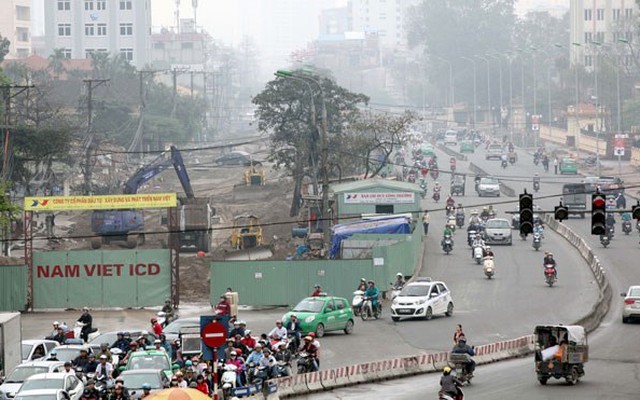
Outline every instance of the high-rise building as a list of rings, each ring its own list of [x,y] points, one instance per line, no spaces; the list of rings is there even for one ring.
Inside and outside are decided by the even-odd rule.
[[[141,69],[149,60],[151,37],[151,9],[150,0],[46,0],[44,14],[45,22],[45,57],[49,55],[56,49],[61,49],[66,58],[89,58],[91,53],[98,52],[107,52],[113,55],[121,55],[135,66]]]
[[[350,17],[351,27],[352,31],[361,31],[371,34],[377,34],[380,41],[380,45],[384,48],[405,48],[407,44],[406,25],[406,20],[409,7],[420,2],[416,0],[349,0]]]
[[[31,47],[31,0],[2,0],[0,3],[0,34],[11,42],[8,58],[23,58],[29,56]]]
[[[626,55],[625,40],[630,42],[634,31],[639,9],[634,0],[570,0],[570,15],[571,63],[581,65],[590,70],[596,61],[596,55],[603,50],[603,46],[618,46],[619,53],[623,54],[621,62],[626,65],[631,62],[631,55]]]

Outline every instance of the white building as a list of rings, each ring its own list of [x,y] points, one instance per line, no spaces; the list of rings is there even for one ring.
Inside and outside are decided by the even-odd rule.
[[[350,17],[351,27],[352,31],[360,31],[379,36],[380,43],[383,48],[405,48],[407,44],[406,25],[406,19],[409,6],[420,3],[416,0],[349,0]]]
[[[92,52],[107,52],[113,55],[119,54],[123,56],[139,69],[149,62],[151,30],[151,11],[150,0],[46,0],[44,9],[45,29],[45,57],[51,54],[54,49],[62,49],[67,58],[88,58]]]
[[[11,42],[8,58],[23,58],[29,56],[31,47],[31,29],[32,25],[31,18],[31,0],[0,0],[0,34]]]
[[[639,10],[635,0],[570,0],[570,11],[571,63],[583,65],[588,69],[593,67],[595,61],[595,55],[603,50],[601,46],[618,47],[619,53],[625,53],[626,46],[620,39],[631,41],[634,25],[637,21]],[[630,56],[624,56],[621,62],[626,64],[630,62]]]

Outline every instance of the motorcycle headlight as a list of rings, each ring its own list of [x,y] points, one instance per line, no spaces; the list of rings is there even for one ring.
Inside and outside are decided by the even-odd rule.
[[[305,318],[305,323],[310,323],[314,321],[315,319],[315,315],[312,315]]]

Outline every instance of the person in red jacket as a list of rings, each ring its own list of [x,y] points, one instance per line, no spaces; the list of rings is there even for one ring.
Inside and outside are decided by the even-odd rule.
[[[156,336],[158,336],[163,333],[163,329],[161,325],[159,324],[157,319],[156,317],[152,317],[150,321],[152,326],[152,328]]]
[[[202,376],[201,374],[197,376],[196,381],[196,387],[195,389],[200,391],[204,394],[208,396],[209,394],[209,389],[208,385],[205,380],[203,374]]]
[[[230,313],[231,309],[230,304],[226,296],[222,295],[221,297],[220,295],[220,301],[216,306],[216,314],[223,316],[226,315],[230,315]]]
[[[316,297],[321,296],[321,292],[322,293],[320,285],[315,285],[314,287],[314,291],[312,292],[311,297]]]
[[[252,338],[251,334],[251,330],[247,329],[246,331],[245,329],[245,336],[241,339],[241,343],[245,345],[248,349],[252,349],[255,347],[256,343],[255,339]]]

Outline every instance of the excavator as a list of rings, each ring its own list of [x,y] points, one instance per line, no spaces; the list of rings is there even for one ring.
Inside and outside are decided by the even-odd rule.
[[[171,146],[169,151],[164,152],[148,164],[140,168],[124,185],[124,194],[136,194],[141,186],[173,165],[186,196],[179,198],[179,219],[180,229],[179,236],[181,250],[191,250],[208,252],[210,248],[210,239],[211,217],[216,211],[210,207],[209,198],[196,198],[180,152],[175,146]],[[134,248],[139,245],[143,245],[145,241],[144,224],[144,217],[141,210],[94,210],[91,219],[92,232],[96,235],[91,241],[91,248],[96,249],[111,242],[124,241],[128,248]]]

